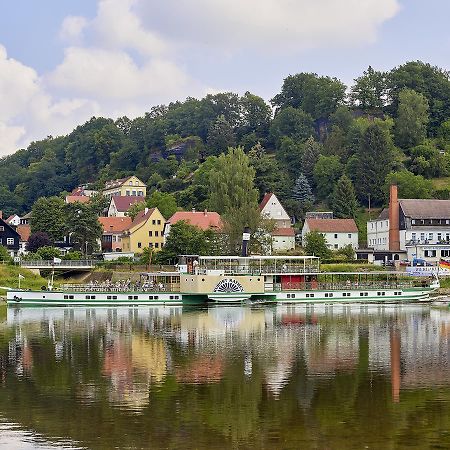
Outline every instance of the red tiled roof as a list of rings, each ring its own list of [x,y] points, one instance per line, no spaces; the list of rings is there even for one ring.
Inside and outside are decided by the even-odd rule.
[[[20,236],[20,240],[23,242],[28,242],[29,238],[31,234],[31,229],[30,225],[26,224],[21,224],[16,227],[16,231]]]
[[[130,217],[99,217],[99,221],[103,228],[103,233],[121,233],[131,225],[132,221]]]
[[[78,195],[70,195],[66,196],[66,203],[70,204],[73,203],[77,202],[82,203],[87,203],[90,201],[90,197],[86,196]]]
[[[131,205],[132,205],[136,203],[145,202],[145,198],[141,196],[112,196],[111,201],[114,201],[117,211],[122,212],[127,212]]]
[[[8,224],[14,219],[16,215],[10,215],[6,220],[6,221]]]
[[[149,208],[151,209],[146,208],[146,210],[141,211],[137,214],[135,218],[128,228],[134,227],[135,226],[141,223],[146,221],[153,213],[155,209],[156,208]]]
[[[276,228],[272,233],[273,236],[295,236],[295,230],[292,228]]]
[[[262,211],[269,201],[270,199],[274,194],[272,193],[266,193],[264,197],[259,206],[260,211]]]
[[[354,220],[355,219],[305,219],[310,231],[346,233],[358,232],[358,229]]]
[[[188,212],[184,211],[178,211],[167,221],[172,225],[180,221],[185,221],[190,224],[204,230],[211,228],[221,229],[223,225],[222,226],[221,216],[217,212],[203,211]]]

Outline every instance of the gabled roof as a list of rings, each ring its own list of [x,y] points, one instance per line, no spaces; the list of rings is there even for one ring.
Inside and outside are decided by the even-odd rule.
[[[77,202],[82,203],[87,203],[90,201],[90,197],[82,195],[67,195],[65,199],[66,203],[69,204]]]
[[[450,200],[419,199],[399,199],[399,203],[405,216],[415,219],[446,219],[450,218]]]
[[[266,193],[264,196],[264,197],[259,206],[260,211],[262,211],[269,201],[274,194],[272,193]]]
[[[293,237],[295,236],[295,232],[294,228],[276,228],[272,233],[273,236],[284,236],[288,237],[292,236]]]
[[[389,208],[384,208],[379,215],[377,219],[378,220],[382,220],[389,219]]]
[[[111,198],[111,202],[114,202],[116,209],[120,212],[127,212],[131,205],[132,205],[136,203],[145,202],[145,198],[140,196],[112,196]]]
[[[132,221],[131,217],[99,217],[99,221],[103,228],[103,233],[121,233],[131,225]]]
[[[172,225],[180,221],[185,221],[191,225],[196,226],[202,230],[206,230],[210,228],[221,229],[223,225],[222,223],[221,216],[217,212],[205,211],[193,211],[189,212],[185,211],[178,211],[172,215],[168,222]]]
[[[106,190],[119,187],[125,184],[130,178],[134,177],[139,181],[140,185],[146,186],[145,185],[140,179],[133,175],[127,177],[119,179],[107,181],[105,183],[105,188]]]
[[[136,226],[147,221],[151,216],[155,210],[157,208],[149,208],[151,209],[146,208],[145,210],[141,211],[137,214],[135,218],[132,222],[127,228],[128,229],[134,228]]]
[[[6,220],[0,218],[0,225],[8,229],[14,233],[20,238],[20,236],[18,232],[16,230],[14,226],[9,225],[6,221]]]
[[[354,220],[355,219],[306,219],[305,223],[308,225],[310,231],[328,232],[343,233],[357,233],[358,229]]]
[[[12,214],[14,215],[10,215],[6,220],[6,221],[9,225],[13,219],[14,220],[16,217],[20,219],[20,217],[16,214]]]

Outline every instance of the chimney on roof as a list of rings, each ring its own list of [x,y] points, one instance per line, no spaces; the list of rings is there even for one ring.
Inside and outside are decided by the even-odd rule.
[[[147,206],[144,210],[144,215],[148,215],[147,214],[149,210],[149,209]]]
[[[192,212],[195,213],[196,212],[195,208],[192,208]]]
[[[204,211],[204,214],[206,217],[208,212],[206,208]]]
[[[400,244],[399,221],[399,210],[398,193],[398,189],[397,185],[391,185],[390,188],[389,213],[389,251],[400,251]]]

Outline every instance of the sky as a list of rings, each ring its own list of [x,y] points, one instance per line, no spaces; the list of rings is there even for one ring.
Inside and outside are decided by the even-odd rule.
[[[280,89],[284,78],[291,74],[306,72],[335,76],[348,85],[370,65],[378,70],[387,70],[411,60],[422,60],[450,71],[450,33],[446,22],[450,14],[450,3],[446,0],[101,0],[0,0],[0,156],[10,154],[36,140],[67,133],[93,116],[118,117],[125,115],[132,118],[142,115],[154,105],[212,93],[230,91],[242,94],[249,91],[269,101]]]

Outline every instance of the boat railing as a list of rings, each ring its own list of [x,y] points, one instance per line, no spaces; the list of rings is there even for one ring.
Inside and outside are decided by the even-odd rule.
[[[280,274],[284,275],[295,274],[304,274],[319,273],[319,269],[316,267],[302,267],[290,267],[286,268],[278,267],[280,268],[273,267],[251,268],[246,267],[240,268],[239,267],[233,268],[218,268],[220,269],[205,268],[201,267],[196,269],[195,274],[200,275],[206,275],[212,271],[223,271],[224,275],[239,275],[258,276],[274,274]]]
[[[353,291],[358,290],[393,289],[410,288],[414,286],[414,283],[409,281],[399,282],[372,282],[350,283],[331,283],[309,282],[296,282],[278,283],[268,286],[266,283],[266,291],[303,290],[346,290]]]
[[[87,293],[94,292],[118,293],[139,292],[180,292],[180,287],[179,283],[166,283],[146,284],[130,283],[132,284],[116,285],[88,284],[64,284],[60,287],[65,291]]]

